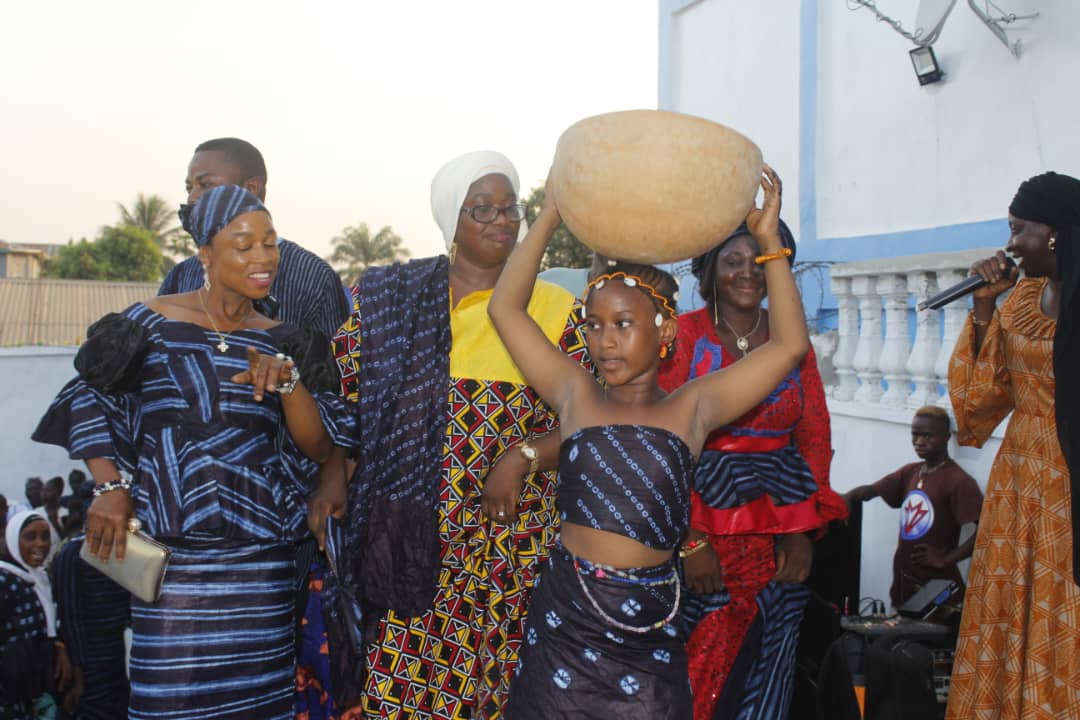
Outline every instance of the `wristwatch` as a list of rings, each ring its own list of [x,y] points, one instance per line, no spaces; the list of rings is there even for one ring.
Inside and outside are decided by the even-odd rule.
[[[538,471],[540,459],[538,451],[526,441],[524,441],[518,445],[518,449],[521,456],[528,464],[528,474],[534,474]]]

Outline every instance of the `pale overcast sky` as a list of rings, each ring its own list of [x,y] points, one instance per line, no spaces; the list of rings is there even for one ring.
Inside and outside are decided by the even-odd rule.
[[[657,107],[657,0],[507,0],[491,2],[429,0],[270,2],[106,0],[94,3],[65,1],[5,4],[0,31],[0,65],[4,79],[0,102],[0,240],[45,243],[95,235],[99,226],[117,221],[116,202],[130,204],[138,192],[160,194],[173,204],[184,201],[183,180],[194,145],[212,137],[237,136],[253,142],[266,157],[269,177],[267,200],[281,234],[325,256],[332,237],[349,224],[392,225],[417,257],[444,250],[429,209],[429,180],[443,162],[465,151],[484,148],[504,151],[519,168],[524,192],[543,181],[561,131],[580,118],[613,110]]]

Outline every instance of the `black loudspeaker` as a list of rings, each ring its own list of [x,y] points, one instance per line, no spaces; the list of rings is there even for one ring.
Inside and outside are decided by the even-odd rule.
[[[858,615],[860,575],[862,524],[862,503],[856,503],[846,521],[833,521],[824,536],[815,543],[812,572],[806,584],[812,593],[801,625],[796,660],[796,672],[790,720],[820,720],[817,709],[817,682],[823,659],[830,645],[841,635],[840,618],[845,614]]]

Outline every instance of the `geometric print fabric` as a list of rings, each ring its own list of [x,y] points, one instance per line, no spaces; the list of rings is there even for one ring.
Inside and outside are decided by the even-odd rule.
[[[399,617],[391,611],[382,620],[368,655],[368,678],[363,702],[364,716],[403,720],[407,718],[502,718],[511,676],[515,675],[529,594],[557,534],[558,521],[555,513],[556,473],[548,472],[528,476],[520,500],[518,518],[513,525],[489,522],[481,515],[480,502],[484,476],[501,454],[529,437],[557,430],[557,419],[531,388],[517,383],[452,377],[448,397],[450,415],[445,437],[438,521],[442,555],[437,594],[430,610],[416,617]],[[568,356],[591,369],[577,312],[571,312],[559,345]]]
[[[379,717],[406,718],[415,713],[436,718],[498,717],[516,662],[528,592],[533,586],[539,565],[546,557],[555,535],[555,473],[538,473],[527,480],[518,521],[512,526],[490,523],[482,517],[480,506],[482,483],[478,482],[501,452],[532,434],[541,434],[553,428],[553,418],[531,388],[506,382],[451,379],[450,408],[439,512],[439,531],[443,553],[437,595],[432,608],[422,615],[404,619],[391,612],[380,625],[376,644],[370,653],[365,712]]]
[[[977,361],[973,352],[972,326],[969,320],[957,344],[950,367],[950,392],[957,417],[959,442],[981,445],[1010,410],[1012,415],[989,478],[972,561],[950,691],[948,717],[954,719],[1045,720],[1080,717],[1080,591],[1073,581],[1070,483],[1054,425],[1054,385],[1051,356],[1055,322],[1041,313],[1039,304],[1046,281],[1022,280],[991,322]]]

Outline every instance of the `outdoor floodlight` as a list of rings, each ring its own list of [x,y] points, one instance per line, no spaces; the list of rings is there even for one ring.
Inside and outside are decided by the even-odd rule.
[[[939,65],[931,45],[922,45],[910,51],[911,60],[920,85],[925,85],[940,81],[944,74]]]

